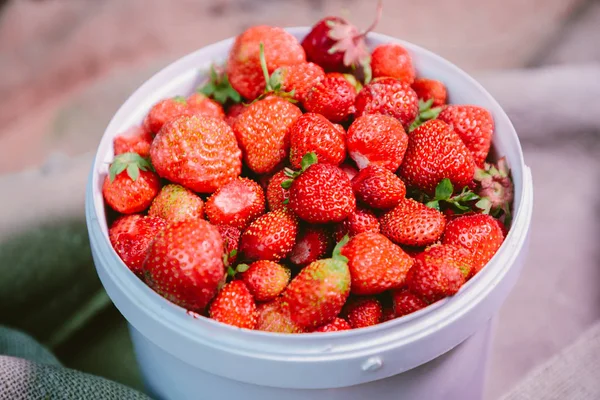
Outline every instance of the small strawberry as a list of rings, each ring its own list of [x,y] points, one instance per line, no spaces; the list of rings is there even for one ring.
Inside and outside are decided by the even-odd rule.
[[[306,59],[304,50],[295,37],[281,28],[261,25],[251,27],[237,37],[230,52],[227,64],[227,74],[232,87],[248,100],[254,100],[262,93],[266,85],[260,61],[260,44],[263,44],[266,62],[269,75],[280,67],[305,63]]]
[[[356,89],[348,79],[342,74],[338,73],[330,73],[316,82],[307,92],[304,98],[303,105],[307,112],[322,114],[324,117],[333,122],[341,122],[346,120],[355,110],[354,104],[356,96]]]
[[[328,164],[339,165],[344,161],[346,154],[345,132],[339,130],[333,124],[320,114],[309,113],[305,113],[297,119],[290,129],[290,163],[292,168],[300,170],[302,157],[309,152],[314,152],[317,156],[319,162]]]
[[[480,214],[459,217],[454,219],[447,224],[442,241],[443,244],[451,244],[462,247],[471,253],[473,259],[472,264],[471,276],[479,272],[488,262],[494,255],[502,244],[504,239],[504,234],[497,220],[489,215]]]
[[[356,117],[368,114],[384,114],[396,118],[406,129],[410,124],[417,117],[419,110],[418,98],[416,94],[409,84],[393,78],[377,78],[363,88],[356,97],[355,105],[356,109]]]
[[[258,319],[257,324],[255,329],[263,331],[281,333],[304,333],[304,328],[303,328],[292,321],[289,315],[281,310],[281,301],[278,299],[270,302],[259,304],[257,308]]]
[[[112,225],[109,230],[109,238],[112,245],[119,256],[132,272],[139,276],[142,274],[142,266],[147,254],[148,248],[159,232],[163,230],[167,224],[163,219],[144,216],[137,214],[123,216],[117,219]]]
[[[239,229],[228,225],[216,225],[222,238],[224,247],[223,251],[224,257],[224,263],[226,267],[229,267],[236,262],[241,232]]]
[[[412,84],[412,88],[416,93],[419,99],[425,101],[432,100],[431,107],[437,107],[445,105],[447,101],[447,91],[445,85],[440,81],[431,79],[423,78],[417,78]]]
[[[288,258],[291,263],[298,266],[305,266],[321,258],[331,250],[333,243],[330,232],[326,227],[313,225],[307,225],[302,227],[298,236],[295,244]]]
[[[250,260],[265,260],[278,261],[287,256],[291,251],[295,243],[298,227],[297,218],[287,210],[277,210],[266,213],[255,220],[243,233],[240,240],[240,251]]]
[[[470,254],[463,248],[458,246],[447,244],[437,244],[428,248],[422,253],[415,258],[415,263],[409,272],[406,279],[408,289],[413,293],[421,297],[427,302],[434,302],[442,298],[455,295],[466,280],[472,267],[472,260]]]
[[[350,180],[352,180],[358,173],[358,171],[356,167],[355,166],[348,163],[344,163],[339,166],[347,175]]]
[[[347,241],[342,241],[336,247],[333,252],[332,258],[318,260],[305,267],[290,283],[282,295],[281,301],[283,311],[288,313],[293,321],[304,328],[314,328],[332,321],[340,312],[350,293],[350,283],[351,279],[346,258],[340,254],[340,248],[344,246]]]
[[[415,69],[413,65],[411,56],[405,48],[395,43],[388,43],[377,46],[373,51],[371,55],[371,63],[372,73],[374,78],[383,77],[389,77],[398,79],[411,85],[415,79]]]
[[[282,98],[272,96],[253,103],[241,114],[233,125],[233,129],[244,155],[244,159],[248,167],[257,174],[266,174],[272,172],[284,160],[288,157],[290,145],[289,129],[302,114],[299,108]]]
[[[241,96],[231,85],[226,72],[222,68],[212,65],[210,71],[210,78],[198,89],[198,93],[211,98],[218,103],[224,105],[233,103],[232,107],[241,102]]]
[[[355,161],[360,170],[371,164],[376,164],[387,168],[394,173],[402,162],[408,143],[408,137],[402,125],[395,119],[386,115],[374,114],[368,114],[356,119],[348,129],[347,138],[347,144],[349,156]]]
[[[413,293],[406,288],[395,290],[392,292],[393,304],[393,308],[395,317],[400,317],[417,311],[423,308],[427,307],[428,304],[419,296]]]
[[[381,322],[383,311],[381,303],[374,297],[368,296],[366,297],[355,297],[350,299],[343,308],[342,315],[346,316],[346,318],[350,326],[354,329],[366,327],[378,324]]]
[[[275,71],[271,77],[272,80],[275,74],[275,81],[279,80],[279,84],[282,91],[290,93],[293,93],[293,98],[297,101],[303,101],[307,92],[318,80],[322,78],[325,74],[322,68],[316,64],[310,62],[282,67]]]
[[[223,249],[223,243],[218,229],[205,220],[196,219],[176,222],[168,225],[156,238],[150,247],[143,268],[145,279],[148,285],[158,293],[172,302],[189,310],[201,312],[217,293],[217,289],[225,274],[225,270],[222,257]]]
[[[265,207],[265,199],[263,190],[258,183],[250,179],[238,177],[221,187],[206,200],[205,210],[207,218],[212,224],[219,225],[230,225],[236,227],[241,230],[245,229],[251,222],[264,213]]]
[[[125,153],[136,153],[145,158],[149,156],[150,147],[153,139],[153,135],[140,126],[134,126],[121,134],[115,138],[113,144],[114,150],[114,154],[117,155]]]
[[[165,123],[180,117],[183,116],[190,116],[192,114],[187,104],[185,97],[177,96],[176,97],[164,99],[153,105],[146,117],[143,123],[144,129],[153,134],[157,134]]]
[[[398,205],[393,209],[389,211],[380,218],[381,228],[381,233],[397,244],[412,246],[425,246],[436,242],[441,236],[444,230],[446,223],[445,216],[439,211],[429,207],[412,199],[407,198],[400,201]]]
[[[482,209],[484,213],[493,215],[495,217],[502,217],[505,226],[509,226],[511,218],[511,204],[514,198],[514,189],[506,159],[503,156],[496,164],[490,163],[484,163],[483,168],[476,168],[474,179],[477,184],[476,191],[480,197],[480,199],[475,206]]]
[[[482,107],[471,105],[449,105],[443,109],[437,118],[448,124],[460,138],[472,154],[475,162],[479,166],[483,165],[490,149],[492,137],[494,132],[494,121],[490,112],[486,109]]]
[[[356,201],[352,189],[350,181],[345,173],[337,167],[329,164],[310,164],[306,156],[303,160],[304,171],[292,181],[289,191],[289,206],[300,218],[309,223],[317,223],[340,222],[356,209]],[[309,153],[309,157],[316,161],[315,153]],[[304,168],[305,164],[309,164],[308,168]],[[286,180],[283,185],[288,185]]]
[[[177,184],[168,184],[162,188],[158,195],[154,199],[148,211],[149,216],[162,218],[169,222],[174,222],[186,219],[202,219],[204,214],[203,211],[204,204],[201,198],[189,190]]]
[[[289,200],[289,190],[283,187],[282,188],[282,183],[291,179],[286,175],[284,170],[280,170],[271,177],[268,184],[266,191],[266,195],[268,206],[270,211],[273,211],[284,208]]]
[[[210,193],[237,177],[241,171],[241,153],[232,130],[223,120],[208,116],[195,116],[191,117],[181,117],[166,124],[154,139],[150,152],[153,165],[160,176],[194,191],[202,193]]]
[[[291,274],[290,270],[272,261],[264,260],[260,260],[254,262],[249,265],[245,264],[239,264],[236,271],[242,272],[241,277],[256,301],[261,302],[273,300],[285,289],[289,282]]]
[[[364,232],[380,232],[380,224],[377,218],[373,212],[367,209],[361,208],[359,207],[343,221],[336,225],[334,232],[334,238],[337,242],[341,241],[344,236],[348,235],[350,238]]]
[[[381,166],[371,164],[363,169],[356,175],[352,181],[352,187],[357,199],[365,203],[370,207],[380,209],[390,209],[396,206],[406,196],[406,189],[404,184],[401,179],[389,170]]]
[[[248,107],[247,105],[243,104],[235,104],[228,108],[226,115],[225,120],[229,126],[233,128],[233,126],[235,122],[238,118]]]
[[[195,115],[207,115],[223,119],[225,118],[225,114],[222,106],[216,101],[209,98],[203,94],[199,92],[194,93],[187,98],[187,103],[191,113]]]
[[[102,192],[105,200],[108,205],[115,210],[123,214],[132,214],[146,210],[160,190],[160,180],[156,174],[152,172],[150,163],[145,159],[135,153],[123,153],[115,157],[109,169],[109,174],[104,180],[102,188]]]
[[[366,232],[354,236],[342,250],[342,254],[348,258],[348,264],[352,278],[352,293],[358,295],[370,295],[382,293],[387,290],[399,287],[403,285],[408,271],[413,264],[413,260],[398,246],[381,234],[372,232]]]
[[[436,187],[443,178],[448,178],[454,187],[461,188],[469,184],[473,179],[475,168],[475,164],[469,151],[460,139],[447,124],[439,120],[431,120],[426,122],[411,133],[409,137],[407,150],[399,170],[399,174],[406,184],[417,188],[429,194],[434,193]]]
[[[342,318],[336,317],[334,320],[326,324],[320,326],[316,328],[313,332],[332,332],[348,330],[353,329],[348,322]]]
[[[235,280],[225,285],[218,294],[210,306],[209,311],[210,318],[225,324],[253,330],[257,323],[257,316],[256,305],[251,293],[245,283],[239,280]]]

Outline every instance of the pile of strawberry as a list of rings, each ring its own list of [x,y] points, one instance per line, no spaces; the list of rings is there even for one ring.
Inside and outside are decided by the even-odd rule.
[[[364,34],[341,18],[329,17],[317,23],[301,43],[280,27],[253,26],[237,37],[224,68],[213,67],[210,79],[192,96],[163,99],[152,107],[142,124],[118,136],[114,142],[115,157],[102,187],[106,204],[117,213],[109,231],[110,242],[125,264],[157,293],[188,310],[237,327],[284,333],[329,332],[370,326],[408,314],[455,293],[490,260],[504,240],[509,222],[513,187],[503,158],[496,164],[486,162],[494,130],[492,115],[485,108],[469,105],[447,105],[447,92],[443,82],[417,76],[409,53],[398,44],[383,44],[368,52]]]

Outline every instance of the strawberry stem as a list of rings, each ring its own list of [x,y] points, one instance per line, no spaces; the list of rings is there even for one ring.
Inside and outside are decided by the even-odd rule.
[[[367,33],[371,31],[376,27],[380,20],[382,15],[383,1],[379,0],[377,5],[376,12],[376,17],[374,21],[372,23],[367,29],[358,35],[357,34],[354,38],[355,40],[361,38],[365,37]]]
[[[269,91],[269,92],[273,90],[270,84],[270,77],[268,71],[265,54],[264,53],[264,44],[261,42],[259,45],[259,56],[261,68],[265,79],[266,85],[266,89],[264,90]]]
[[[349,239],[349,237],[347,233],[336,245],[332,253],[332,259],[337,260],[343,261],[343,262],[347,263],[348,261],[347,257],[343,256],[341,253],[342,248],[348,243]]]

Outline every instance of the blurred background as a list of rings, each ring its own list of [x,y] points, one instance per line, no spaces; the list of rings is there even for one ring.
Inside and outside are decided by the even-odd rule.
[[[140,384],[124,322],[102,290],[91,261],[83,217],[84,186],[94,151],[111,116],[132,91],[161,68],[181,56],[203,46],[234,35],[255,24],[286,26],[311,25],[326,15],[341,15],[366,28],[374,17],[375,1],[343,0],[83,0],[0,0],[0,323],[24,330],[50,347],[65,365],[103,376],[139,388]],[[529,260],[520,280],[496,321],[496,336],[486,398],[494,400],[515,389],[529,390],[541,381],[566,379],[564,375],[571,371],[570,381],[583,378],[587,371],[576,372],[568,364],[583,365],[572,353],[600,354],[600,188],[600,0],[433,0],[425,3],[406,0],[387,0],[377,31],[411,41],[442,55],[479,79],[507,110],[521,138],[527,164],[532,167],[535,186],[534,222]]]

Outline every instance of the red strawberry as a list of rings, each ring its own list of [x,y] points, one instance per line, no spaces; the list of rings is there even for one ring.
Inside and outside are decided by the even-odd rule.
[[[383,77],[389,77],[398,79],[411,85],[415,79],[415,71],[411,57],[407,50],[398,44],[390,43],[378,45],[373,51],[371,55],[371,63],[372,73],[374,78]]]
[[[113,143],[114,149],[114,154],[117,155],[125,153],[136,153],[145,158],[149,156],[150,147],[153,139],[153,135],[140,126],[134,126],[121,134],[115,138]]]
[[[227,110],[227,114],[226,115],[225,120],[233,129],[233,126],[235,122],[238,118],[248,107],[247,105],[243,104],[234,104]]]
[[[340,165],[340,169],[342,169],[347,175],[350,180],[352,180],[357,173],[358,175],[358,170],[354,166],[347,163],[344,163]]]
[[[444,178],[448,178],[454,187],[459,189],[469,184],[473,179],[475,167],[471,154],[457,135],[447,124],[439,120],[430,120],[421,125],[411,133],[403,162],[399,170],[400,175],[406,184],[417,188],[429,194],[433,194],[438,183]]]
[[[470,252],[473,258],[471,276],[474,275],[482,269],[494,255],[502,244],[504,239],[504,235],[502,230],[498,221],[489,215],[482,214],[458,217],[454,219],[447,224],[442,241],[445,244],[451,244],[463,247]]]
[[[402,180],[389,170],[377,165],[371,164],[359,172],[352,181],[352,187],[357,199],[363,202],[372,208],[383,209],[390,209],[396,206],[406,196],[406,189]]]
[[[396,171],[402,162],[408,143],[408,137],[402,125],[395,119],[386,115],[374,114],[368,114],[356,119],[352,124],[348,130],[347,137],[347,142],[348,152],[350,156],[356,163],[360,170],[371,164],[376,164],[387,168],[393,172]]]
[[[290,270],[272,261],[264,260],[258,260],[249,265],[243,264],[238,265],[237,270],[242,272],[242,279],[254,297],[255,300],[260,302],[273,300],[283,291],[288,284],[291,277]]]
[[[324,117],[333,122],[341,122],[346,120],[355,110],[354,104],[356,96],[356,90],[352,83],[339,73],[329,73],[308,90],[303,101],[303,105],[307,112],[322,114]]]
[[[353,329],[348,322],[342,318],[336,317],[334,320],[326,324],[316,328],[313,332],[332,332],[348,330]]]
[[[344,236],[347,234],[350,238],[364,232],[380,232],[380,224],[377,218],[373,212],[367,209],[361,208],[357,208],[354,212],[349,215],[345,220],[338,224],[336,226],[334,233],[334,238],[337,242],[341,241]]]
[[[253,103],[238,118],[233,127],[235,134],[244,154],[244,159],[248,167],[257,174],[266,174],[274,171],[278,164],[288,157],[290,144],[289,129],[302,113],[299,108],[287,101],[276,96],[272,96]]]
[[[304,50],[295,37],[281,28],[261,25],[251,27],[237,37],[230,52],[227,64],[227,74],[232,87],[246,99],[253,100],[261,94],[265,88],[266,83],[261,66],[259,54],[261,42],[264,48],[264,54],[269,74],[281,67],[286,66],[300,64],[306,61]]]
[[[381,321],[383,312],[381,303],[374,297],[369,296],[365,297],[354,297],[349,300],[344,307],[342,314],[345,315],[348,322],[353,329],[361,328],[379,324]]]
[[[195,219],[175,222],[167,226],[157,237],[150,247],[143,269],[147,284],[162,296],[176,304],[193,311],[202,312],[217,292],[218,286],[225,274],[225,270],[222,257],[223,249],[223,243],[218,229],[205,220]]]
[[[196,192],[210,193],[237,177],[241,171],[241,153],[232,130],[223,120],[208,116],[194,116],[192,117],[181,117],[166,124],[154,139],[150,152],[153,165],[159,175],[173,182],[178,183]]]
[[[154,199],[147,214],[150,216],[163,218],[169,222],[174,222],[186,219],[200,219],[204,217],[203,208],[204,204],[201,198],[189,190],[177,184],[168,184],[162,188],[158,195]]]
[[[431,107],[437,107],[445,105],[447,101],[447,91],[445,85],[440,81],[431,79],[423,78],[417,78],[412,85],[413,90],[415,91],[419,99],[425,101],[432,99],[432,103]]]
[[[494,132],[494,121],[490,112],[486,109],[482,107],[470,105],[449,105],[443,109],[437,118],[449,124],[472,154],[476,164],[481,166],[487,157],[491,144],[492,137]]]
[[[265,207],[265,199],[263,190],[259,184],[247,178],[238,178],[231,181],[220,188],[207,199],[205,210],[208,220],[215,225],[230,225],[238,228],[241,230],[245,229],[251,222],[264,213]]]
[[[109,231],[109,238],[112,245],[119,256],[135,275],[141,276],[143,263],[146,257],[147,251],[150,245],[160,231],[165,228],[167,223],[163,219],[148,217],[137,214],[133,214],[120,217],[112,225]]]
[[[156,174],[150,171],[151,167],[147,160],[135,153],[124,153],[116,156],[109,169],[109,175],[105,177],[103,184],[102,191],[105,200],[108,205],[115,210],[123,214],[130,214],[143,211],[149,207],[153,200],[160,190],[160,180]]]
[[[409,272],[406,279],[408,289],[413,293],[421,297],[426,301],[430,303],[445,297],[454,295],[466,281],[472,267],[472,260],[470,254],[463,248],[458,246],[447,244],[437,244],[428,248],[422,253],[415,258],[415,263]]]
[[[405,277],[414,262],[401,248],[379,233],[366,232],[354,236],[342,250],[342,254],[348,258],[348,264],[352,278],[352,293],[358,295],[367,295],[378,294],[390,289],[397,288],[404,284]]]
[[[241,231],[237,228],[227,225],[217,225],[217,229],[218,229],[223,241],[224,251],[224,260],[227,267],[235,263],[239,246]]]
[[[409,84],[393,78],[378,78],[364,87],[356,97],[355,108],[356,106],[356,117],[368,114],[384,114],[398,119],[406,129],[417,116],[419,111],[418,97]]]
[[[429,207],[412,199],[406,198],[401,201],[396,207],[382,216],[380,220],[382,234],[397,244],[412,246],[425,246],[436,242],[441,236],[444,231],[446,221],[444,216],[440,211]]]
[[[294,180],[290,188],[289,206],[300,218],[309,223],[318,223],[339,222],[345,219],[357,207],[350,181],[345,173],[338,167],[327,164],[312,164]]]
[[[314,328],[332,321],[340,312],[349,295],[351,277],[345,257],[340,255],[339,248],[346,243],[342,240],[334,250],[332,258],[318,260],[305,267],[290,283],[283,293],[281,298],[283,311],[287,313],[295,323],[306,328]]]
[[[394,290],[392,294],[394,310],[395,317],[400,317],[417,311],[423,308],[427,307],[428,304],[420,297],[410,291],[406,288],[401,288],[403,289]]]
[[[143,125],[145,129],[153,134],[158,133],[164,124],[179,117],[192,115],[192,113],[188,106],[185,98],[178,95],[177,97],[164,99],[154,104],[145,119]]]
[[[330,232],[324,226],[306,225],[301,229],[295,244],[289,256],[289,261],[296,265],[301,266],[307,265],[321,258],[331,250],[333,243]]]
[[[279,74],[279,78],[281,82],[281,90],[289,93],[293,92],[293,98],[298,101],[302,102],[307,92],[318,80],[322,78],[325,74],[322,68],[316,64],[308,62],[300,64],[282,67],[275,71],[274,74]]]
[[[304,155],[310,152],[314,152],[317,156],[319,162],[328,164],[337,165],[341,164],[344,160],[346,155],[345,136],[345,132],[339,130],[330,122],[326,118],[319,114],[309,113],[305,113],[297,119],[290,129],[290,163],[292,168],[297,169],[301,169],[301,161]]]
[[[278,261],[287,256],[291,251],[295,243],[298,227],[298,223],[296,217],[287,210],[277,210],[266,213],[255,220],[242,234],[240,244],[240,250],[249,260],[267,260]]]
[[[253,330],[257,323],[257,316],[256,305],[251,293],[244,282],[239,280],[235,280],[225,285],[213,301],[209,309],[210,318],[220,322],[234,326]]]
[[[275,300],[270,302],[259,304],[257,308],[258,320],[256,327],[257,330],[280,333],[303,333],[305,329],[292,321],[289,315],[285,313],[281,310],[281,304],[280,300]]]
[[[284,170],[280,170],[272,176],[269,182],[267,187],[266,194],[268,206],[270,211],[274,211],[279,209],[284,208],[289,200],[289,190],[282,187],[282,183],[290,179],[286,174]]]
[[[195,115],[208,115],[222,119],[226,117],[222,106],[216,101],[209,98],[201,93],[194,93],[188,97],[187,100],[188,107],[191,113]]]

